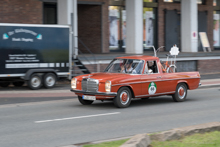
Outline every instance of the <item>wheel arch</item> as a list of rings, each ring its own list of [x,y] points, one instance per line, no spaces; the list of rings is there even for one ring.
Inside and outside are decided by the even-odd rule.
[[[181,83],[184,83],[187,87],[188,90],[189,88],[188,82],[184,80],[179,80],[181,81],[178,81],[176,86]]]
[[[135,98],[134,92],[131,86],[129,85],[123,85],[119,87],[117,91],[118,91],[122,88],[125,87],[129,88],[130,92],[131,92],[132,98]]]
[[[53,69],[31,69],[27,71],[24,77],[24,80],[29,80],[32,74],[36,73],[40,73],[44,74],[47,73],[51,73],[55,74],[56,77],[58,77],[57,72]]]

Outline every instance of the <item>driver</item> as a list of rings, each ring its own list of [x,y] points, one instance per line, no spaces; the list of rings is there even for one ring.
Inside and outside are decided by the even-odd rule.
[[[121,73],[129,73],[136,74],[136,70],[134,70],[132,66],[133,60],[129,59],[126,63],[125,66],[121,66]]]

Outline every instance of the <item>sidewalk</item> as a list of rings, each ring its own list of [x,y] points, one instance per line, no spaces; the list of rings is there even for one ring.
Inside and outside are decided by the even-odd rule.
[[[71,92],[68,88],[68,90],[55,90],[51,89],[45,90],[28,90],[24,89],[26,90],[12,91],[0,91],[0,98],[19,98],[23,97],[21,98],[28,97],[76,97],[75,93]]]
[[[30,90],[26,89],[22,90],[16,90],[4,91],[0,91],[0,98],[19,98],[36,97],[77,97],[74,92],[71,92],[68,85],[67,87],[64,83],[64,88],[60,89],[50,89],[34,90]],[[218,79],[205,79],[201,80],[201,84],[203,84],[198,88],[202,88],[213,87],[220,86],[220,78],[216,78]],[[212,76],[211,74],[210,76]],[[61,86],[60,84],[59,86]]]
[[[220,79],[203,79],[205,80],[201,80],[201,85],[202,83],[201,87],[207,87],[220,86]]]

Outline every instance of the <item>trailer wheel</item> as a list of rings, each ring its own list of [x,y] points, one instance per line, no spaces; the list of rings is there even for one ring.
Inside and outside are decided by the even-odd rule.
[[[56,79],[57,81],[56,75],[52,73],[48,73],[44,75],[44,79],[43,84],[45,88],[50,88],[54,87],[55,83],[56,85]]]
[[[3,87],[8,87],[10,84],[10,82],[0,82],[0,86]]]
[[[26,82],[20,81],[18,82],[13,82],[13,85],[17,87],[19,87],[24,86],[22,85]]]
[[[40,75],[36,74],[32,74],[29,81],[28,82],[28,87],[33,90],[35,90],[39,89],[42,85],[42,79]]]

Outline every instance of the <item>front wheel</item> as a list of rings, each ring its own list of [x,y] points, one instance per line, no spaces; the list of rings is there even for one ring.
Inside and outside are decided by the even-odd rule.
[[[132,97],[130,89],[127,87],[123,87],[121,88],[120,88],[118,92],[116,97],[115,97],[113,101],[115,106],[119,108],[125,108],[129,106],[131,102],[131,95]]]
[[[177,102],[181,102],[185,101],[187,94],[187,88],[186,84],[182,83],[179,83],[176,88],[176,90],[175,94],[172,95],[174,101]]]
[[[79,102],[83,105],[89,105],[93,103],[95,101],[89,100],[85,100],[81,98],[83,97],[79,96],[78,97]]]

